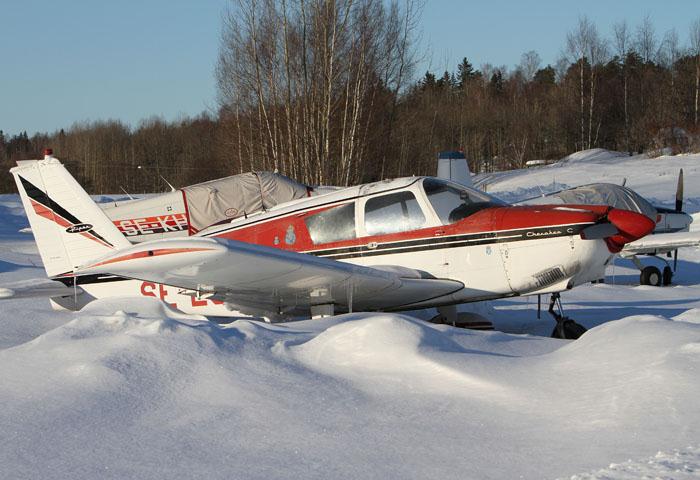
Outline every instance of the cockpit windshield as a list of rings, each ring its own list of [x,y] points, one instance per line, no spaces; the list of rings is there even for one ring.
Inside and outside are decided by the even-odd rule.
[[[506,205],[503,201],[477,190],[454,183],[434,178],[425,178],[423,181],[423,187],[430,203],[443,224],[452,224],[473,214],[483,209],[498,206],[502,206]]]

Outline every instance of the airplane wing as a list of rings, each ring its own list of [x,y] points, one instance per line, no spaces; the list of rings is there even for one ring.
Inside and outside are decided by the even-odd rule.
[[[341,305],[356,310],[379,310],[399,307],[450,294],[463,288],[463,283],[453,280],[422,278],[414,272],[358,266],[349,263],[237,241],[198,237],[192,237],[185,239],[167,239],[129,247],[91,262],[77,269],[76,274],[112,274],[127,278],[160,283],[194,291],[205,298],[224,301],[233,305],[273,312],[284,312],[327,304]]]
[[[683,247],[696,247],[700,246],[700,231],[694,231],[692,232],[680,232],[652,234],[630,243],[626,244],[620,254],[623,258],[638,254],[654,254],[670,252]]]

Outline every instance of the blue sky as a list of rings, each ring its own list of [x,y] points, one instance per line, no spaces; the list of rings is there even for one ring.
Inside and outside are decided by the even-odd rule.
[[[119,119],[135,126],[142,119],[156,114],[170,120],[216,108],[216,91],[213,71],[217,55],[221,15],[229,0],[132,0],[110,1],[66,0],[0,0],[0,129],[8,133],[50,131],[84,120]],[[484,62],[512,67],[526,50],[537,50],[545,64],[554,63],[564,43],[566,32],[574,26],[579,16],[585,14],[607,35],[613,23],[625,19],[633,26],[649,14],[660,39],[666,30],[676,27],[682,43],[686,43],[690,21],[700,17],[699,0],[653,1],[588,0],[584,2],[548,0],[535,2],[491,0],[487,1],[427,0],[421,20],[421,48],[425,55],[417,72],[451,70],[464,55],[477,67]]]

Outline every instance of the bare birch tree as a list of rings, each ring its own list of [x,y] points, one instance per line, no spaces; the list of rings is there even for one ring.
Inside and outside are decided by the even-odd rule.
[[[243,147],[252,153],[255,165],[271,167],[311,183],[346,184],[358,178],[357,172],[365,168],[371,153],[384,158],[388,155],[396,101],[411,72],[413,38],[419,7],[415,0],[408,1],[402,9],[397,2],[386,3],[380,0],[234,0],[224,19],[217,73],[219,100],[223,109],[233,111],[251,122],[250,144]],[[369,152],[374,139],[379,148]]]
[[[581,149],[591,148],[597,141],[598,128],[596,128],[596,136],[593,138],[593,128],[597,78],[597,67],[607,58],[607,43],[600,37],[596,26],[586,17],[580,17],[575,29],[567,34],[567,53],[572,63],[578,63],[579,75],[579,116]],[[585,103],[586,92],[588,96],[588,108],[586,112]],[[588,82],[584,81],[588,69]],[[588,93],[585,87],[586,82],[588,86]],[[586,133],[586,122],[588,127]]]
[[[694,107],[694,125],[698,127],[698,112],[700,92],[700,17],[691,24],[690,33],[690,45],[691,53],[695,58],[695,84]]]
[[[624,21],[613,24],[613,41],[614,51],[618,58],[620,64],[623,87],[623,101],[624,123],[625,146],[627,151],[631,154],[630,141],[629,102],[629,89],[628,82],[629,78],[628,71],[628,56],[631,50],[631,35],[629,31],[628,24]]]

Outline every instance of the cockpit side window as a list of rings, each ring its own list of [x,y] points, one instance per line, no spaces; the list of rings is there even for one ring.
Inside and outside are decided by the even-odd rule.
[[[304,220],[308,230],[311,239],[314,244],[322,244],[352,239],[356,238],[355,217],[355,202],[331,208],[309,216]]]
[[[426,223],[426,219],[413,193],[408,190],[396,193],[390,194],[368,199],[365,205],[365,229],[368,235],[375,235],[388,234],[413,230],[420,228]]]
[[[444,225],[451,224],[463,219],[483,209],[503,205],[503,203],[481,192],[454,184],[431,178],[426,178],[423,182],[423,186],[429,201],[441,221]]]

